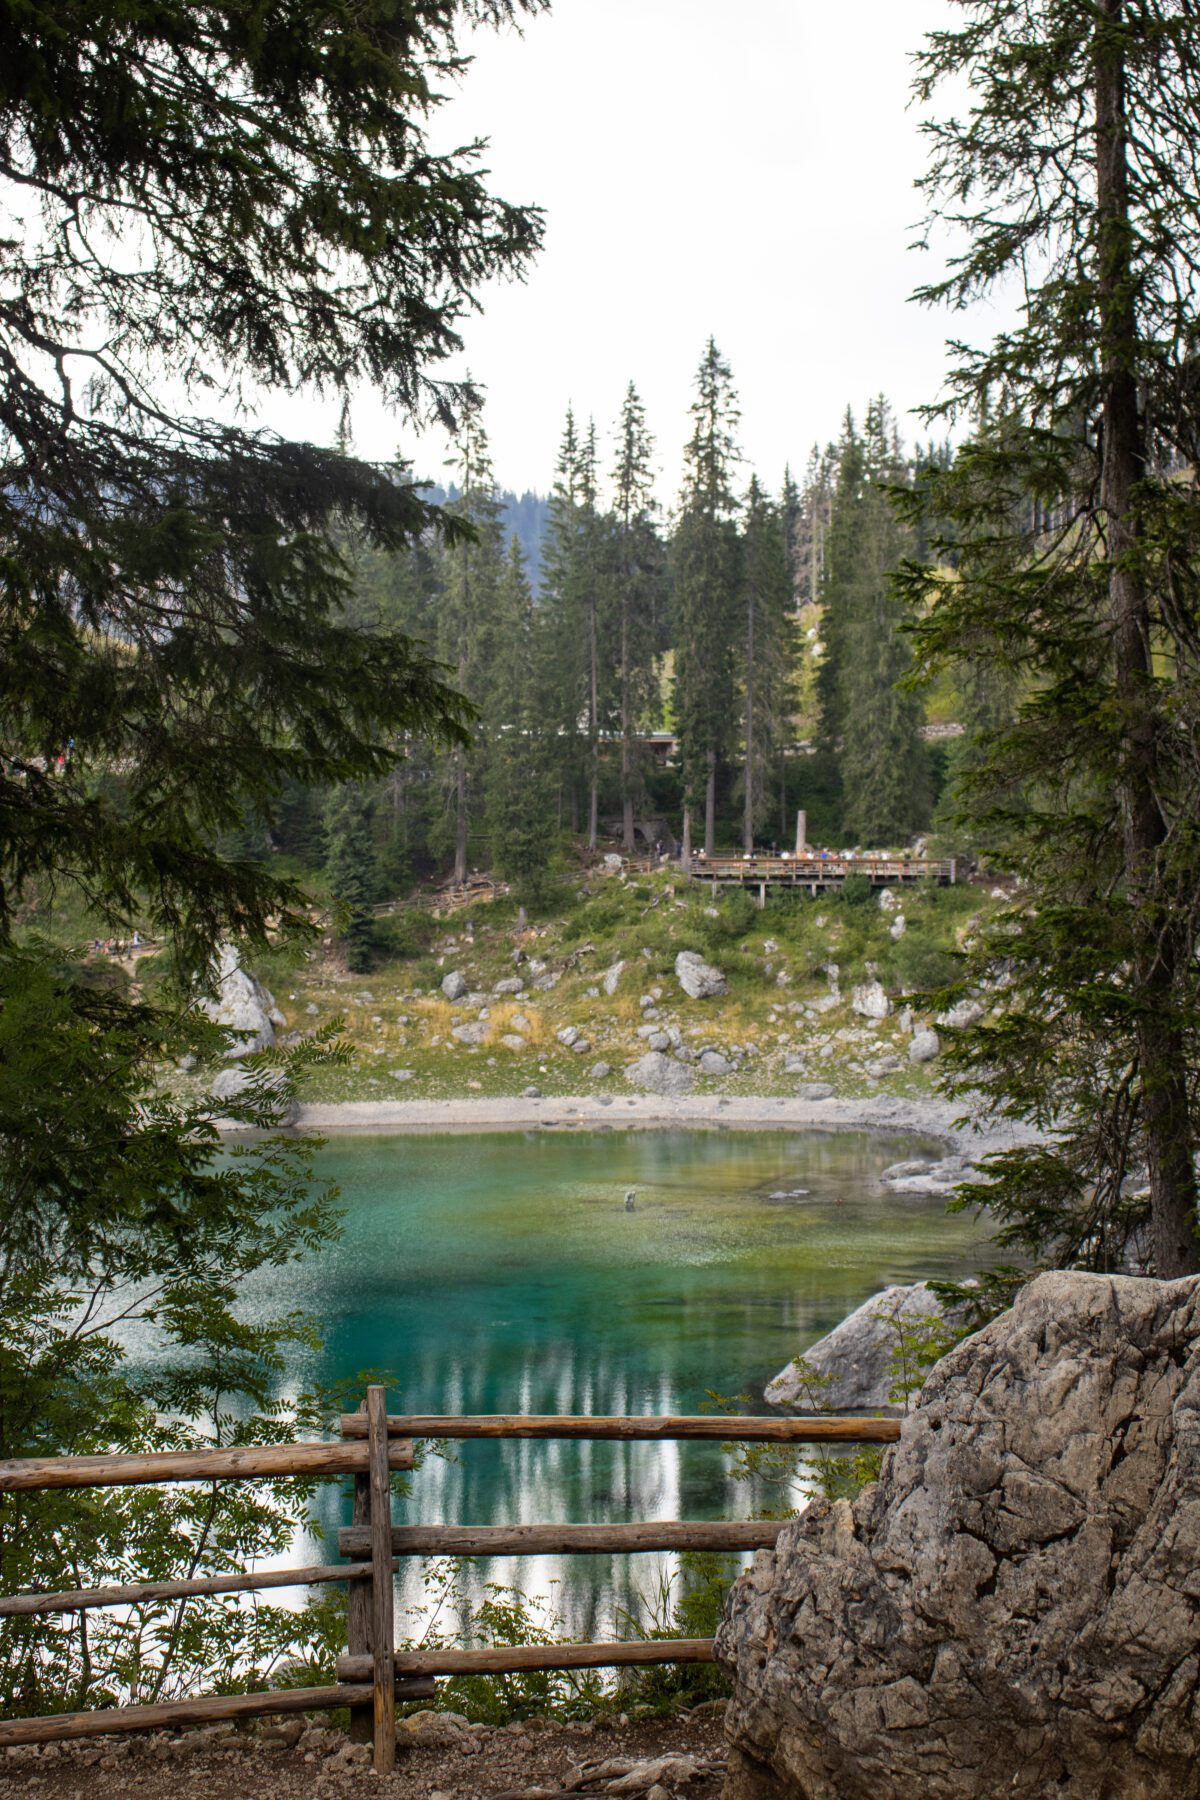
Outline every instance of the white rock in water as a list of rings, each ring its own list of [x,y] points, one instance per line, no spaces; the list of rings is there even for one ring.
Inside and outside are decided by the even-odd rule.
[[[238,948],[230,943],[222,943],[208,974],[209,992],[199,997],[198,1005],[207,1017],[233,1034],[233,1043],[224,1053],[226,1057],[234,1058],[266,1049],[275,1042],[276,1028],[282,1028],[287,1023],[270,992],[242,965]]]
[[[724,993],[727,987],[726,977],[719,969],[708,963],[696,952],[680,951],[675,960],[675,973],[680,985],[689,997],[699,999],[717,996]]]
[[[452,1002],[462,997],[467,991],[467,981],[460,971],[455,970],[448,973],[442,978],[441,987],[443,995]]]
[[[689,1067],[669,1058],[661,1052],[651,1051],[624,1069],[625,1078],[630,1084],[656,1094],[664,1095],[688,1093],[694,1086],[694,1075]]]
[[[887,1397],[893,1384],[892,1359],[900,1344],[899,1327],[909,1328],[927,1318],[941,1316],[941,1306],[926,1281],[909,1286],[893,1285],[871,1297],[804,1353],[804,1361],[824,1378],[817,1396],[805,1389],[802,1372],[793,1361],[768,1383],[763,1394],[769,1404],[809,1410],[815,1401],[834,1411],[861,1408],[899,1410]]]
[[[889,1016],[893,1009],[892,1002],[881,985],[877,980],[853,987],[851,1001],[852,1009],[861,1016],[877,1020],[881,1020]]]
[[[936,1032],[927,1026],[922,1026],[915,1029],[908,1050],[908,1056],[910,1064],[921,1064],[935,1059],[940,1054],[940,1041]]]
[[[717,1636],[716,1658],[734,1686],[724,1728],[730,1743],[729,1800],[777,1800],[801,1794],[857,1800],[896,1795],[979,1800],[1018,1794],[1068,1800],[1184,1800],[1199,1793],[1200,1719],[1195,1705],[1200,1551],[1200,1464],[1197,1459],[1197,1396],[1200,1392],[1200,1282],[1057,1272],[1023,1287],[1013,1307],[951,1350],[934,1367],[877,1480],[850,1501],[816,1499],[732,1588]]]
[[[601,984],[605,994],[611,997],[615,992],[619,983],[625,964],[623,960],[619,960],[604,973]]]

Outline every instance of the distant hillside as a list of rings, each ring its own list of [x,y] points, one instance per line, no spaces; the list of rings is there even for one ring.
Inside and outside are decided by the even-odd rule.
[[[498,496],[502,507],[502,517],[506,538],[516,535],[524,553],[529,579],[535,594],[539,592],[542,561],[542,544],[549,513],[549,498],[528,490],[519,496],[509,490],[499,490]],[[457,498],[459,491],[453,482],[448,489],[434,484],[424,491],[435,504],[445,504]]]

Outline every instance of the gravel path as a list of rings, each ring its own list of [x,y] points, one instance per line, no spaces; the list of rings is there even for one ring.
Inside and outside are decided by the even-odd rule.
[[[544,1800],[570,1793],[582,1800],[615,1791],[646,1800],[686,1794],[686,1800],[715,1800],[721,1791],[724,1755],[723,1701],[683,1716],[559,1726],[540,1721],[494,1729],[467,1725],[452,1715],[424,1714],[401,1732],[395,1773],[382,1779],[371,1770],[369,1748],[351,1744],[343,1734],[293,1719],[250,1731],[219,1727],[174,1736],[163,1734],[0,1752],[0,1800],[43,1794],[60,1800],[258,1800],[349,1800],[349,1796],[386,1800],[519,1800]]]

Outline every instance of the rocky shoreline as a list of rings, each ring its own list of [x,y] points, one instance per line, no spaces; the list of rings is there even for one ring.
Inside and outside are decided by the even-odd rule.
[[[547,1129],[614,1130],[681,1128],[707,1130],[867,1130],[926,1135],[963,1150],[969,1143],[973,1158],[1022,1140],[1015,1127],[990,1123],[961,1124],[963,1105],[931,1097],[833,1096],[820,1100],[772,1096],[654,1095],[588,1095],[584,1096],[488,1096],[464,1098],[363,1101],[301,1105],[294,1116],[294,1128],[327,1136]]]

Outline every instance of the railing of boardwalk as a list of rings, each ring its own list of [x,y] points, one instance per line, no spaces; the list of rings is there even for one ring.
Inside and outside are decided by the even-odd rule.
[[[452,1526],[396,1525],[391,1514],[391,1473],[413,1468],[413,1440],[503,1438],[651,1441],[698,1439],[784,1444],[893,1442],[900,1434],[898,1420],[837,1417],[426,1415],[388,1416],[384,1388],[373,1386],[360,1410],[341,1419],[342,1440],[174,1453],[0,1461],[0,1492],[198,1481],[354,1476],[353,1524],[338,1533],[342,1562],[245,1574],[0,1597],[0,1617],[26,1616],[333,1582],[348,1583],[347,1653],[337,1661],[337,1683],[325,1687],[269,1690],[158,1704],[0,1721],[0,1747],[273,1715],[349,1707],[354,1736],[373,1741],[374,1768],[384,1774],[394,1765],[396,1703],[436,1696],[438,1676],[712,1661],[712,1639],[600,1642],[407,1651],[394,1647],[393,1586],[398,1557],[752,1550],[773,1545],[784,1522],[759,1520]]]

